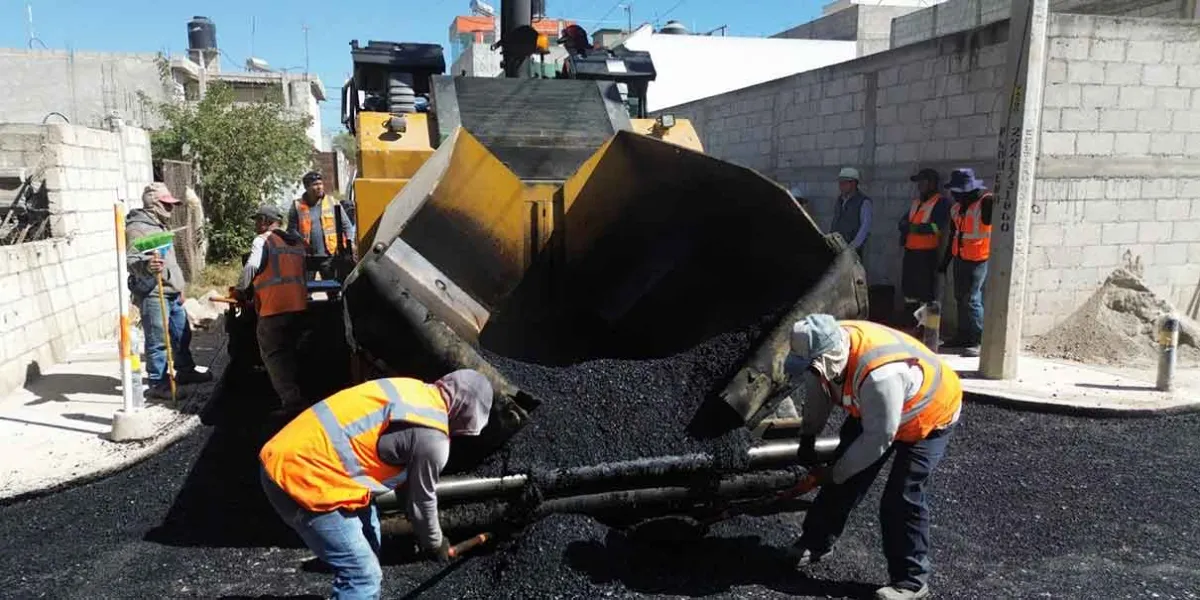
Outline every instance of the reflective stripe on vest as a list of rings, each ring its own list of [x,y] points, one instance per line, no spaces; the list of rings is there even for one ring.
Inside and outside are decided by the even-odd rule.
[[[305,277],[305,249],[300,245],[290,246],[277,234],[269,232],[265,234],[263,251],[267,258],[264,268],[253,278],[255,308],[258,316],[263,317],[286,313],[304,311],[307,306],[307,291]]]
[[[367,506],[372,496],[394,489],[406,481],[407,475],[404,468],[384,463],[379,457],[377,447],[380,437],[390,423],[401,422],[432,428],[448,435],[448,411],[440,390],[416,379],[391,378],[371,381],[342,391],[311,407],[290,423],[265,445],[260,453],[260,459],[269,477],[303,507],[313,512],[326,512],[343,508],[351,510]]]
[[[933,212],[940,199],[939,195],[935,194],[924,201],[914,198],[909,213],[909,224],[914,225],[931,224]],[[909,250],[933,250],[938,248],[939,237],[938,233],[915,233],[910,231],[905,237],[905,248]]]
[[[951,247],[952,254],[966,260],[980,262],[988,260],[990,256],[990,238],[992,226],[983,223],[982,214],[982,208],[983,200],[992,196],[990,191],[968,205],[964,214],[961,203],[956,203],[951,210],[951,218],[956,228],[956,234]]]
[[[914,442],[924,439],[934,430],[951,424],[960,409],[962,396],[961,383],[956,373],[943,361],[911,336],[878,324],[862,321],[844,321],[840,324],[849,331],[851,349],[843,389],[843,403],[852,416],[860,417],[857,393],[866,377],[875,369],[887,364],[903,362],[920,367],[923,374],[923,381],[919,390],[911,397],[905,400],[899,428],[894,439],[904,442]]]
[[[333,254],[337,249],[337,232],[334,207],[335,203],[327,194],[320,202],[320,216],[323,235],[327,254]],[[302,198],[295,202],[298,219],[297,228],[303,238],[305,246],[311,250],[311,233],[312,229],[310,208]],[[349,240],[344,236],[344,242]]]

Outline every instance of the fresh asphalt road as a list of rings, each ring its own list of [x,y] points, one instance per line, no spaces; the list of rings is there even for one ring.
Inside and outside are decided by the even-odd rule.
[[[933,589],[941,598],[1200,598],[1200,415],[1127,420],[1100,420],[1015,412],[970,404],[936,478]],[[328,592],[329,575],[305,568],[309,554],[269,510],[257,489],[253,449],[262,432],[231,426],[202,429],[157,456],[113,477],[48,496],[0,508],[0,598],[229,598],[318,597]],[[557,590],[559,597],[711,596],[726,597],[856,597],[884,581],[876,522],[878,482],[874,494],[855,514],[835,554],[802,576],[782,568],[774,559],[795,534],[800,515],[737,519],[717,526],[708,540],[669,550],[639,548],[576,517],[542,525],[525,539],[523,553],[535,557],[533,571],[519,559],[496,562],[496,552],[467,560],[505,565],[526,580],[524,584],[469,566],[427,590],[427,597],[545,597]],[[404,552],[390,551],[385,558],[385,597],[401,597],[440,570],[429,563],[405,564]]]

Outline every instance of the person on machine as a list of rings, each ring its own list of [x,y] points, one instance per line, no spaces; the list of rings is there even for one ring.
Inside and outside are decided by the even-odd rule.
[[[962,399],[961,382],[952,368],[913,337],[885,326],[865,321],[838,321],[830,315],[819,314],[806,317],[794,325],[786,368],[794,382],[803,378],[807,387],[801,429],[801,452],[814,447],[815,437],[823,428],[835,403],[849,412],[840,431],[839,456],[829,469],[819,468],[810,473],[794,492],[798,494],[821,488],[804,520],[802,535],[787,553],[798,569],[829,556],[853,509],[860,503],[886,461],[894,455],[894,462],[882,496],[880,518],[890,583],[875,593],[878,600],[905,600],[928,597],[930,526],[928,502],[930,477],[945,453],[953,426],[959,421]]]
[[[323,280],[335,279],[334,258],[338,250],[339,243],[335,207],[339,202],[326,194],[322,175],[314,170],[303,175],[302,182],[305,188],[304,194],[294,202],[288,213],[288,231],[304,240],[308,255],[326,257],[317,270],[308,274],[311,280],[318,272]],[[341,211],[342,247],[348,249],[355,235],[354,227],[345,210]]]
[[[235,298],[243,302],[252,301],[257,315],[256,335],[262,360],[281,405],[280,413],[295,415],[306,407],[305,396],[298,381],[299,361],[296,344],[303,331],[303,313],[308,305],[305,272],[305,249],[300,236],[282,230],[283,212],[272,203],[260,206],[254,217],[256,236],[252,242],[251,251],[239,280],[233,291]]]
[[[298,533],[308,547],[334,571],[333,599],[380,598],[382,574],[379,558],[380,528],[374,497],[397,488],[420,547],[430,557],[443,562],[450,558],[450,545],[440,529],[435,487],[449,457],[451,436],[476,436],[488,425],[494,390],[484,375],[471,369],[451,372],[432,384],[409,378],[382,378],[342,390],[303,412],[266,443],[260,453],[262,487],[271,505],[283,520]]]

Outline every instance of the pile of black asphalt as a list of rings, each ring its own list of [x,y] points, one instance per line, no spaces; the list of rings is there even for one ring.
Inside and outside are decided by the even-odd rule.
[[[968,405],[935,481],[932,586],[939,597],[1195,598],[1200,585],[1200,479],[1194,475],[1200,452],[1200,415],[1124,420],[1104,420],[1014,412],[991,406]],[[0,596],[18,598],[319,598],[329,593],[330,575],[313,566],[308,552],[265,503],[258,488],[254,454],[265,432],[236,415],[194,434],[155,457],[110,478],[47,496],[0,507]],[[563,514],[543,519],[521,533],[447,567],[419,560],[400,539],[387,544],[384,555],[385,597],[537,598],[542,597],[859,597],[886,582],[876,520],[879,484],[853,517],[833,556],[799,574],[780,561],[783,549],[796,538],[803,513],[738,518],[716,525],[707,538],[680,545],[642,545],[585,517]]]

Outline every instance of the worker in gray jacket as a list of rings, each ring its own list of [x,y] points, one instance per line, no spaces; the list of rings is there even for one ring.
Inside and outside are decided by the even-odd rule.
[[[129,211],[126,227],[128,283],[134,305],[138,307],[144,335],[148,388],[144,395],[148,398],[163,400],[171,399],[167,366],[166,339],[162,306],[165,302],[177,384],[203,383],[212,380],[211,373],[197,371],[190,349],[191,330],[183,305],[186,282],[173,247],[163,256],[158,252],[136,252],[133,247],[136,241],[149,235],[170,231],[167,224],[173,209],[180,201],[173,197],[166,185],[158,181],[145,187],[142,198],[143,208]],[[162,274],[163,299],[159,297],[157,276]]]
[[[839,456],[828,469],[814,469],[792,493],[798,495],[820,487],[820,491],[805,518],[802,536],[788,552],[796,566],[805,566],[826,557],[843,531],[849,515],[866,494],[883,465],[894,455],[894,460],[881,501],[880,520],[890,583],[875,593],[878,600],[909,600],[928,596],[930,571],[928,495],[930,476],[945,453],[951,428],[958,422],[963,391],[957,375],[944,361],[908,334],[868,321],[837,321],[831,315],[810,315],[794,324],[786,370],[794,381],[805,385],[800,452],[810,452],[835,403],[849,413],[840,431]]]

